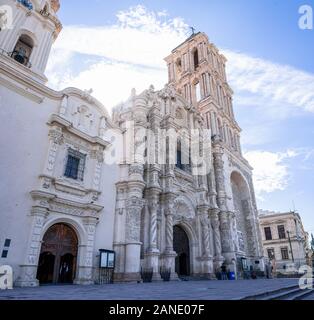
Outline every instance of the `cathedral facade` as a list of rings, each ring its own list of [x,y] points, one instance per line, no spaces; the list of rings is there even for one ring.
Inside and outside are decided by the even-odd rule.
[[[1,187],[0,216],[0,243],[2,252],[0,263],[13,266],[15,286],[36,286],[42,283],[65,283],[90,284],[99,282],[101,251],[105,249],[115,253],[114,281],[141,281],[141,270],[151,270],[154,282],[161,280],[164,269],[173,281],[183,276],[215,278],[222,265],[241,277],[246,269],[264,270],[264,262],[252,176],[252,169],[242,155],[240,143],[240,129],[234,117],[232,99],[232,91],[227,82],[225,71],[226,60],[203,33],[194,34],[174,50],[165,60],[168,66],[169,81],[160,92],[152,86],[139,95],[133,89],[129,99],[115,108],[110,116],[102,104],[91,96],[91,92],[70,87],[58,93],[46,86],[45,70],[51,47],[62,28],[56,13],[60,6],[59,1],[26,1],[4,0],[5,4],[13,10],[13,28],[0,30],[0,111],[2,122],[0,137],[3,155],[0,166]],[[198,158],[202,159],[201,168],[191,151],[195,143],[199,148]]]

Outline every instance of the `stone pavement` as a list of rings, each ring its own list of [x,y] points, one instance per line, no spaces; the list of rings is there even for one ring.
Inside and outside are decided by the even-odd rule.
[[[260,280],[219,281],[181,281],[132,284],[117,284],[103,285],[81,286],[70,285],[64,286],[43,286],[35,288],[16,288],[12,290],[4,291],[0,291],[0,300],[236,300],[247,296],[292,286],[298,284],[298,279],[262,279]]]

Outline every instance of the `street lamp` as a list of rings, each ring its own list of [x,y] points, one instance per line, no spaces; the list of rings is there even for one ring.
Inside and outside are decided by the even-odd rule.
[[[291,239],[290,235],[290,231],[287,231],[288,239],[290,247],[290,250],[293,264],[295,262],[293,253]]]

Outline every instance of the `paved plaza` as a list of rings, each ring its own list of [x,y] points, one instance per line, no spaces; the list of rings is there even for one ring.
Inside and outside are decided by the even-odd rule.
[[[45,286],[34,288],[17,288],[7,291],[0,291],[0,300],[235,300],[243,298],[247,296],[258,294],[282,288],[298,285],[298,279],[263,279],[261,280],[218,281],[186,281],[164,282],[133,284],[117,284],[103,285],[81,286],[70,285],[66,286]]]

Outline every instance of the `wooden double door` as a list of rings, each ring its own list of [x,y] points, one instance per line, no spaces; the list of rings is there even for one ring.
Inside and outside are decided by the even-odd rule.
[[[50,227],[44,236],[43,239],[37,274],[37,278],[41,284],[72,284],[75,277],[77,260],[78,240],[75,232],[69,225],[59,223]]]
[[[189,240],[187,235],[185,231],[179,226],[174,226],[173,233],[173,242],[174,250],[177,254],[177,256],[175,260],[175,269],[176,273],[180,276],[189,276],[190,274],[190,251]]]

